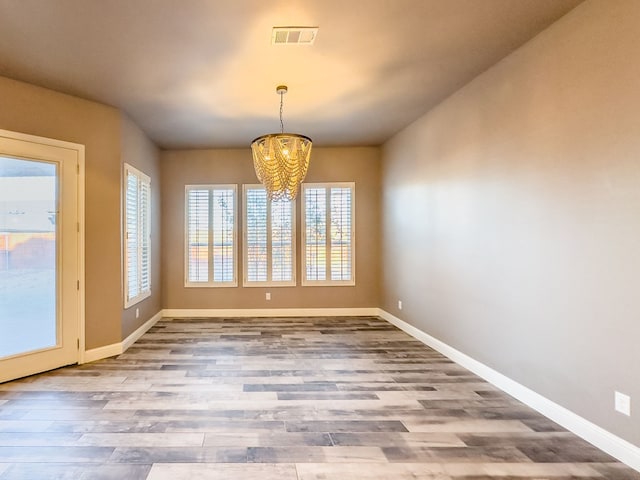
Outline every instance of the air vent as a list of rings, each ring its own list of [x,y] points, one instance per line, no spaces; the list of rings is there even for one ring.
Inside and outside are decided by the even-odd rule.
[[[313,45],[317,35],[318,27],[273,27],[272,34],[272,45]]]

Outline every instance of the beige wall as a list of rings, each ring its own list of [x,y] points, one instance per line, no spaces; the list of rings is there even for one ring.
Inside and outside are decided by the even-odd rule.
[[[121,272],[120,169],[120,137],[121,120],[119,111],[113,108],[16,81],[0,77],[0,128],[35,135],[73,142],[85,145],[85,180],[86,198],[85,202],[86,280],[86,347],[89,349],[121,341],[122,279]]]
[[[122,311],[122,338],[125,338],[160,311],[162,307],[161,268],[161,223],[160,200],[161,196],[160,183],[159,152],[153,141],[152,143],[141,130],[130,118],[122,114],[122,146],[121,153],[122,167],[124,168],[124,162],[130,164],[150,177],[151,181],[151,296],[132,306]],[[136,320],[135,311],[139,309],[139,316]],[[122,211],[124,211],[124,203],[122,203]],[[124,169],[122,175],[124,179]]]
[[[243,184],[258,184],[253,168],[250,149],[234,150],[208,150],[166,151],[161,153],[162,196],[163,292],[164,308],[176,309],[199,308],[219,309],[280,308],[377,307],[379,303],[379,235],[380,153],[378,148],[314,148],[307,178],[307,182],[356,181],[356,287],[301,287],[300,228],[297,233],[297,269],[298,287],[241,287],[242,274],[238,276],[240,281],[238,288],[184,288],[184,187],[188,184],[237,184],[240,197]],[[298,227],[300,224],[300,199],[297,203]],[[271,291],[272,301],[266,301],[264,294]],[[241,248],[242,229],[237,233]],[[242,272],[241,261],[237,271]],[[239,214],[240,227],[242,218]]]
[[[635,406],[640,399],[640,293],[640,62],[640,1],[595,1],[583,4],[389,141],[383,148],[383,308],[397,316],[623,438],[640,446],[640,417]],[[614,389],[630,395],[636,412],[631,419],[613,411]],[[395,307],[400,298],[404,303],[402,312]]]

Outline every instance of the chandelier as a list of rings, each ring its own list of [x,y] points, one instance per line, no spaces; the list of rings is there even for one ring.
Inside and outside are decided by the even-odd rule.
[[[280,120],[281,132],[263,135],[253,140],[251,144],[254,166],[257,177],[264,186],[270,200],[288,199],[292,201],[296,198],[299,188],[307,173],[312,145],[312,140],[308,137],[300,134],[284,133],[283,114],[283,96],[288,90],[287,86],[281,85],[276,88],[276,92],[280,95]]]

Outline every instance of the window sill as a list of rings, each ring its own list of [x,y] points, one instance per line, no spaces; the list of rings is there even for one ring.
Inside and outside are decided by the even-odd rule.
[[[184,284],[184,288],[233,288],[238,286],[237,282],[213,283],[205,282],[197,283],[193,282],[189,282]]]
[[[125,310],[139,303],[145,299],[151,296],[151,292],[149,289],[149,291],[139,295],[138,296],[128,300],[125,300],[124,306]]]

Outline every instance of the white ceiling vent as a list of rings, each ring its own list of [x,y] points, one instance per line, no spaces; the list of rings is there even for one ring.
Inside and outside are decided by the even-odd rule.
[[[317,35],[318,27],[273,27],[272,34],[272,45],[313,45]]]

